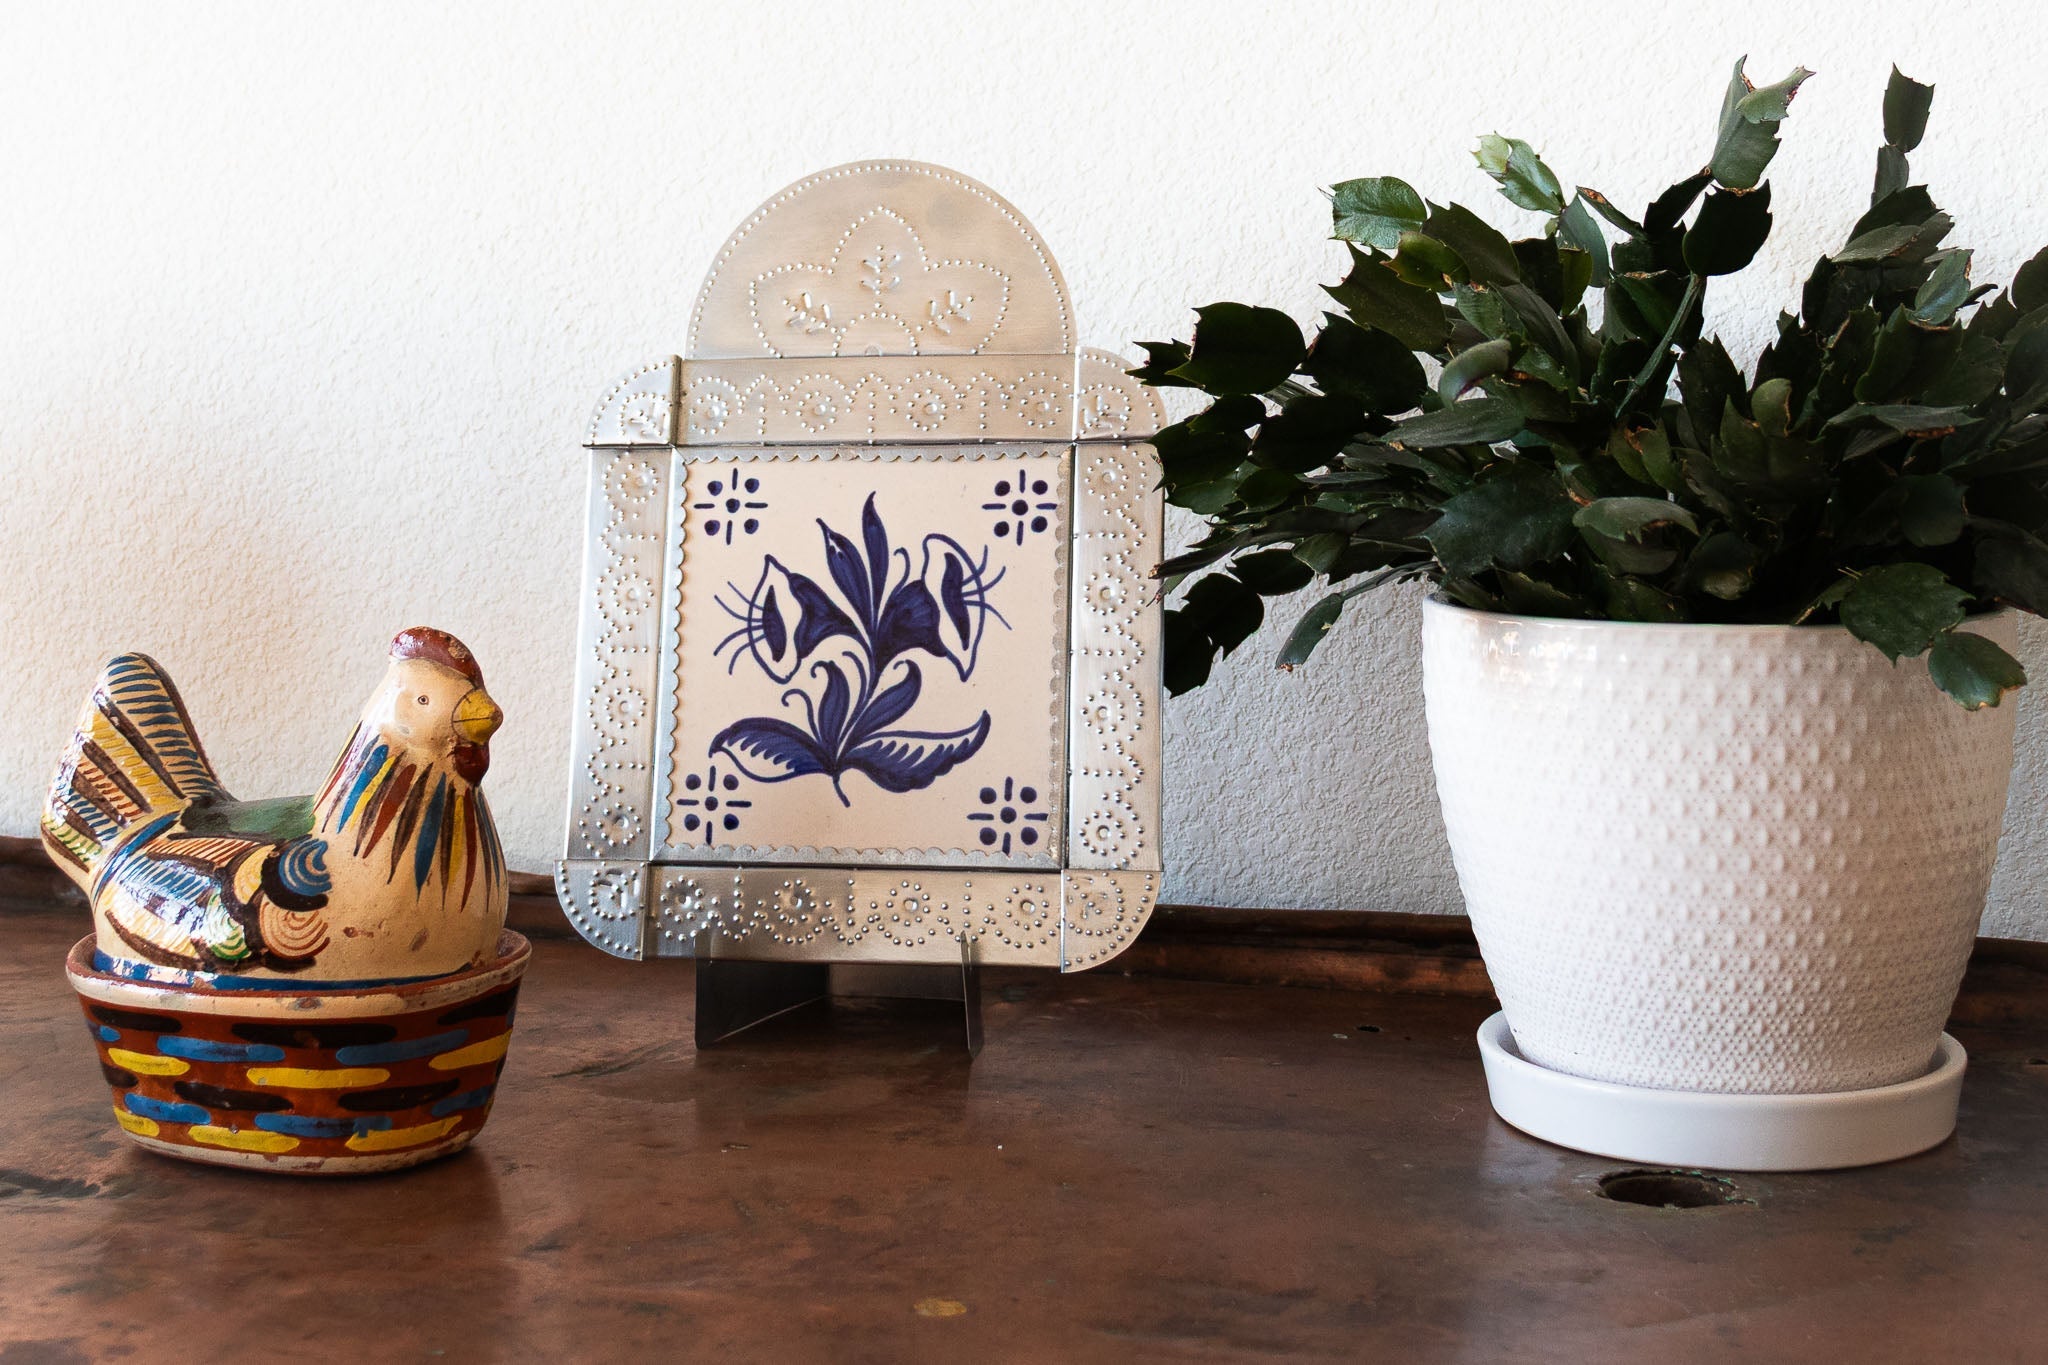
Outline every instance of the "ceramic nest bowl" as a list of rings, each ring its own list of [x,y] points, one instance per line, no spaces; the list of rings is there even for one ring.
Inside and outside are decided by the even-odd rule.
[[[294,1174],[370,1173],[411,1166],[458,1151],[472,1141],[487,1120],[509,1043],[519,983],[532,951],[523,935],[503,931],[491,962],[454,973],[404,982],[301,984],[195,977],[191,983],[129,978],[95,966],[92,936],[74,945],[66,964],[112,1092],[114,1118],[131,1140],[152,1151],[195,1161]]]

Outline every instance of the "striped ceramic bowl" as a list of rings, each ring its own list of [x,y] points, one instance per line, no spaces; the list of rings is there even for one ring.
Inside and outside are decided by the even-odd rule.
[[[506,930],[491,963],[454,974],[409,982],[347,987],[222,988],[131,979],[97,969],[90,935],[73,948],[66,963],[113,1095],[114,1118],[133,1141],[151,1150],[191,1160],[297,1174],[341,1174],[398,1169],[458,1151],[473,1139],[488,1117],[509,1042],[519,981],[532,951],[525,937]]]

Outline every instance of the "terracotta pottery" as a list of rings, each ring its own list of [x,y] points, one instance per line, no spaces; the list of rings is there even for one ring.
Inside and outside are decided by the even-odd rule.
[[[399,1169],[457,1151],[474,1139],[489,1115],[510,1039],[519,984],[531,952],[524,936],[503,930],[493,960],[481,967],[420,981],[353,988],[225,988],[129,979],[94,967],[94,940],[82,938],[69,955],[66,972],[79,995],[113,1098],[114,1119],[134,1142],[155,1151],[203,1162],[307,1174],[350,1174]]]
[[[123,1130],[146,1147],[191,1159],[296,1172],[369,1171],[408,1165],[463,1147],[482,1125],[495,1089],[529,945],[503,928],[509,893],[502,850],[479,784],[489,764],[488,742],[503,720],[470,650],[446,632],[416,626],[394,639],[386,671],[317,795],[245,802],[231,797],[214,774],[174,685],[153,659],[122,654],[104,669],[54,776],[40,822],[45,848],[88,895],[96,932],[72,951],[67,971],[83,1000]]]

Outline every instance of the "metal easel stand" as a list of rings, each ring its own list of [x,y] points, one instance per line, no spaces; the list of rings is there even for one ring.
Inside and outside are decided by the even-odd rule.
[[[970,1061],[983,1046],[980,973],[972,942],[962,939],[959,964],[827,963],[764,961],[714,957],[710,952],[709,934],[697,940],[694,1039],[699,1050],[723,1043],[760,1024],[819,1000],[846,997],[956,1001],[962,1006],[963,1041]]]

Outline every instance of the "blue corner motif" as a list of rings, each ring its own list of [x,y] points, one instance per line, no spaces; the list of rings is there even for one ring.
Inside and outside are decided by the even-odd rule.
[[[1058,504],[1046,479],[1029,479],[1021,474],[1013,481],[1006,478],[997,482],[993,489],[994,500],[984,503],[982,509],[999,514],[991,530],[998,540],[1011,539],[1021,545],[1029,534],[1043,533],[1051,527],[1051,518],[1046,514],[1058,511]]]
[[[739,789],[739,778],[731,772],[721,773],[715,761],[704,774],[691,773],[682,780],[686,796],[677,798],[675,803],[683,812],[680,823],[684,830],[693,835],[701,831],[705,845],[711,845],[720,834],[733,835],[738,832],[743,812],[752,807],[753,801],[732,795]]]
[[[767,509],[770,504],[760,498],[761,482],[758,477],[733,475],[729,480],[711,480],[706,490],[708,499],[691,503],[692,509],[714,513],[702,522],[703,533],[731,545],[735,532],[753,536],[760,528],[760,518],[751,514]]]
[[[727,583],[735,602],[720,594],[719,605],[739,625],[713,650],[716,657],[731,649],[730,672],[746,657],[775,683],[790,684],[779,698],[784,709],[801,708],[801,723],[771,715],[743,718],[721,730],[708,747],[712,756],[723,754],[746,776],[768,784],[824,774],[844,806],[851,804],[842,779],[857,770],[886,792],[919,791],[980,750],[992,721],[986,709],[972,724],[953,730],[899,728],[921,697],[924,677],[912,654],[921,652],[952,667],[963,682],[973,674],[988,618],[1010,628],[988,597],[1005,573],[990,570],[988,549],[977,558],[949,535],[925,534],[916,566],[909,548],[892,548],[872,494],[862,509],[859,542],[819,521],[831,589],[767,555],[753,588]]]
[[[1050,819],[1048,811],[1033,808],[1039,804],[1040,793],[1032,785],[1021,785],[1011,778],[1005,778],[999,793],[993,786],[983,786],[978,793],[980,808],[968,814],[967,819],[980,825],[977,837],[981,846],[1008,855],[1017,844],[1028,850],[1035,848],[1044,838],[1043,825]]]

